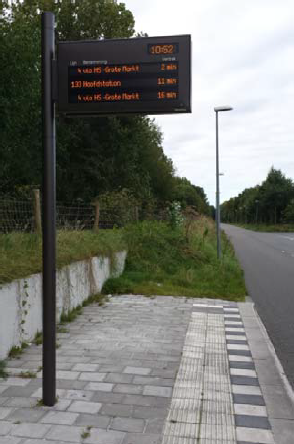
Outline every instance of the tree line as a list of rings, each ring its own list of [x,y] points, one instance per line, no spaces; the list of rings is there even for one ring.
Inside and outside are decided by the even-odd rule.
[[[236,197],[230,199],[221,205],[222,221],[230,223],[273,224],[290,223],[294,223],[294,183],[292,179],[288,178],[279,170],[272,166],[266,178],[260,185],[246,189]]]
[[[121,3],[110,2],[106,0],[19,0],[13,3],[1,1],[0,19],[1,23],[0,40],[0,62],[2,69],[2,80],[0,88],[1,118],[1,143],[0,196],[19,196],[31,187],[39,187],[42,181],[41,84],[41,21],[40,16],[42,11],[51,11],[55,13],[56,21],[56,41],[122,38],[129,38],[135,35],[133,14]],[[105,193],[127,190],[138,200],[179,201],[183,206],[192,205],[201,213],[209,214],[211,210],[204,191],[201,187],[195,186],[185,178],[177,177],[172,160],[165,155],[162,146],[163,134],[152,118],[142,115],[117,117],[79,118],[71,119],[57,113],[57,154],[56,165],[57,187],[57,199],[62,202],[73,202],[77,200],[87,203]]]

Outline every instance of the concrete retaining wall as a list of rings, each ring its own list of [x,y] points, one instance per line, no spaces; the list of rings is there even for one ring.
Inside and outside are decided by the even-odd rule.
[[[41,274],[35,274],[23,279],[20,279],[0,287],[0,359],[6,358],[12,346],[18,346],[23,342],[28,342],[32,341],[37,331],[42,331],[42,278]],[[125,264],[126,252],[116,252],[114,271],[111,271],[111,265],[109,257],[95,257],[88,260],[73,263],[57,271],[56,276],[56,316],[57,322],[59,322],[62,311],[66,312],[79,305],[91,295],[100,293],[104,282],[110,277],[119,276],[122,272]]]

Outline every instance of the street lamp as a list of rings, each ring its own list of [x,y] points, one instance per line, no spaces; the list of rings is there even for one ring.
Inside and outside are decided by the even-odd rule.
[[[221,112],[229,111],[233,110],[233,108],[229,106],[218,106],[220,107],[215,107],[214,110],[216,114],[216,220],[217,242],[217,258],[220,259],[221,253],[220,228],[220,202],[219,179],[219,152],[218,129],[218,113]]]

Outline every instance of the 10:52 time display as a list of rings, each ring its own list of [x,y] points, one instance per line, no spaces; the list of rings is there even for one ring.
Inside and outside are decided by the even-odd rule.
[[[163,55],[170,54],[174,54],[178,53],[178,44],[176,43],[172,44],[149,44],[148,47],[148,53],[154,55],[160,55],[165,54]]]

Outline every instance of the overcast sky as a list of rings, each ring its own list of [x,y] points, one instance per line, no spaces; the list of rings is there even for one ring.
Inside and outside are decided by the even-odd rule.
[[[294,0],[121,0],[134,15],[136,31],[147,32],[149,36],[192,34],[192,114],[159,116],[154,117],[164,133],[164,153],[173,160],[178,175],[187,177],[193,184],[203,187],[211,204],[215,204],[215,119],[214,106],[231,105],[235,111],[219,114],[220,171],[225,173],[220,182],[221,202],[233,197],[247,188],[254,186],[264,180],[271,166],[282,170],[285,175],[294,179]]]

